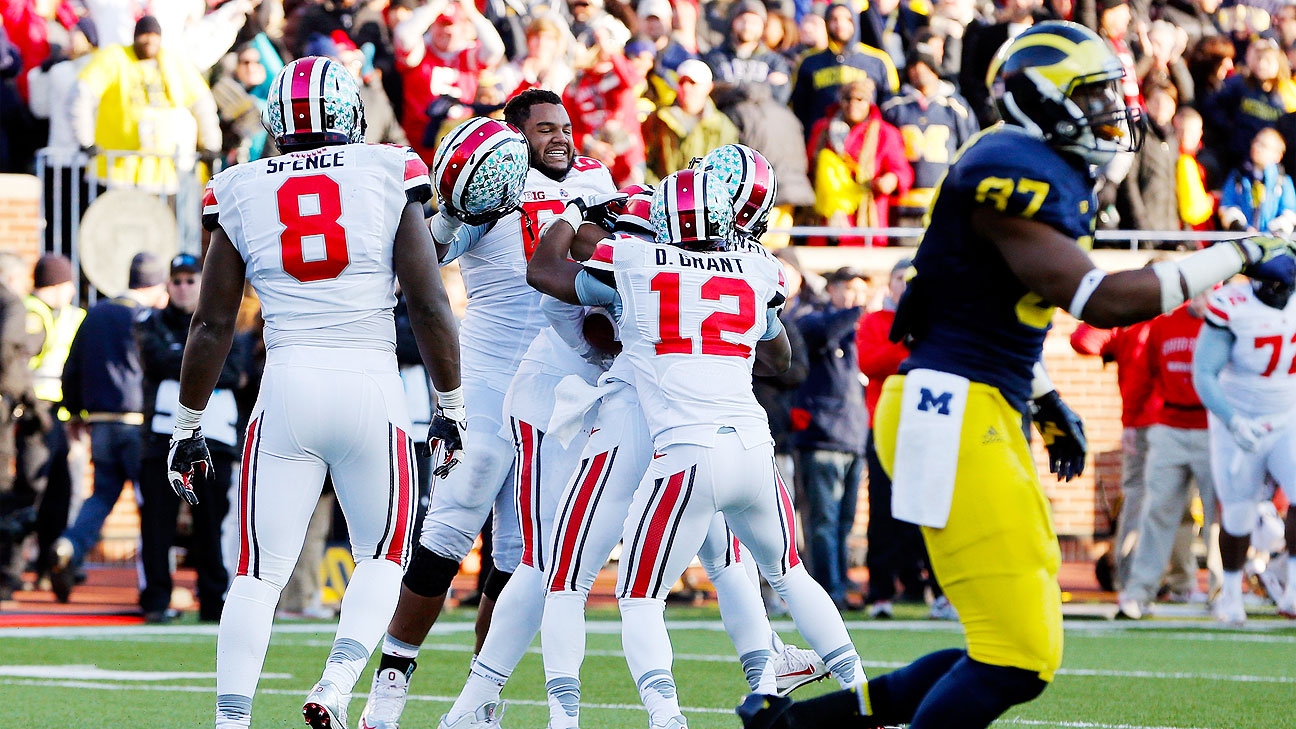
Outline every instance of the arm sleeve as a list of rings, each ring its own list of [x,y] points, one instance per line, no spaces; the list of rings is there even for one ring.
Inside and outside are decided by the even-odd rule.
[[[620,296],[614,287],[596,277],[588,268],[578,273],[575,282],[576,291],[581,304],[588,306],[602,306],[616,312],[619,317],[620,309]]]
[[[1197,339],[1193,356],[1192,371],[1193,385],[1203,404],[1209,411],[1226,422],[1232,419],[1234,413],[1228,404],[1219,382],[1219,375],[1227,364],[1235,336],[1227,328],[1211,325],[1202,327]]]
[[[394,27],[392,33],[396,57],[399,66],[408,67],[418,66],[422,61],[426,52],[423,37],[434,21],[443,11],[448,3],[444,0],[434,0],[414,9],[409,16]]]
[[[490,223],[478,226],[462,225],[448,244],[448,249],[444,258],[439,261],[442,266],[453,261],[470,249],[480,241],[489,227]]]
[[[764,333],[760,338],[760,342],[775,339],[784,328],[782,321],[779,316],[780,309],[776,307],[771,307],[766,309],[766,329]]]

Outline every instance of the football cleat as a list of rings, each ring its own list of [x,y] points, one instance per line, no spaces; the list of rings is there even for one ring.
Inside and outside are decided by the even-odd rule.
[[[493,701],[482,704],[475,711],[461,715],[452,722],[448,720],[448,715],[442,716],[438,724],[438,729],[495,729],[501,726],[500,722],[505,712],[506,702],[500,701]]]
[[[792,700],[786,697],[752,693],[747,696],[735,711],[742,721],[744,729],[768,729],[784,726],[783,716],[793,704]]]
[[[1247,617],[1241,595],[1229,595],[1222,591],[1211,610],[1212,616],[1219,622],[1229,626],[1241,626],[1246,623]]]
[[[870,617],[874,619],[891,619],[895,615],[891,601],[887,600],[879,600],[868,607],[867,612]]]
[[[359,729],[399,729],[399,720],[406,702],[409,685],[409,678],[416,666],[412,663],[408,673],[403,673],[393,668],[375,671],[366,705],[360,717]]]
[[[1296,619],[1296,589],[1288,588],[1277,601],[1278,614],[1282,617],[1290,619]]]
[[[1126,593],[1120,592],[1117,600],[1118,610],[1116,619],[1124,619],[1139,620],[1144,616],[1145,610],[1145,606],[1138,601],[1130,597]]]
[[[787,644],[781,653],[774,657],[773,664],[778,695],[784,696],[807,684],[818,681],[829,675],[829,670],[814,650],[803,649]]]
[[[686,720],[681,714],[670,718],[663,723],[650,722],[649,729],[688,729]]]
[[[943,594],[934,600],[930,607],[928,618],[934,620],[959,621],[959,615],[957,610]]]
[[[308,695],[302,711],[306,724],[313,729],[347,729],[347,711],[350,695],[342,693],[333,682],[320,680]]]

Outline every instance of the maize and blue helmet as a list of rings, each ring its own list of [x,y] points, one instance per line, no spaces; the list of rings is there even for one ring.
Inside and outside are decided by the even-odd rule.
[[[696,169],[716,174],[730,191],[734,213],[734,228],[749,237],[758,238],[764,233],[768,225],[768,217],[775,204],[777,193],[777,184],[773,167],[763,155],[752,148],[739,144],[728,144],[714,150],[701,159]]]
[[[657,185],[652,199],[649,220],[657,243],[699,251],[727,249],[733,234],[733,209],[730,191],[717,174],[698,170],[687,169],[671,173]]]
[[[340,63],[324,57],[310,56],[292,61],[278,73],[271,85],[267,102],[262,114],[262,124],[280,149],[287,152],[298,148],[363,142],[366,128],[363,105],[355,79]]]

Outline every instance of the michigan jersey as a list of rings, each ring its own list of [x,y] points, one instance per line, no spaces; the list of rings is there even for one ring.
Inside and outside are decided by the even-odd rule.
[[[540,305],[542,295],[526,282],[527,263],[538,242],[541,230],[546,222],[563,211],[568,201],[586,194],[615,192],[616,188],[606,167],[596,160],[578,156],[572,168],[560,182],[533,168],[529,171],[520,208],[485,226],[466,226],[452,247],[463,251],[457,256],[469,299],[466,315],[459,330],[463,373],[482,377],[500,391],[505,391],[525,352],[542,328],[548,325]],[[456,257],[453,251],[444,263]]]
[[[1209,295],[1206,319],[1209,324],[1229,330],[1235,338],[1228,362],[1220,374],[1220,386],[1230,407],[1250,418],[1290,413],[1296,405],[1296,331],[1296,297],[1291,298],[1284,309],[1279,310],[1266,305],[1257,298],[1249,283],[1243,282],[1222,287]]]
[[[682,443],[711,445],[721,427],[735,428],[748,448],[770,440],[767,417],[752,393],[751,373],[757,344],[780,333],[777,310],[784,300],[786,287],[781,265],[767,254],[746,250],[700,253],[620,235],[599,244],[585,268],[602,281],[613,280],[620,304],[619,322],[623,352],[618,361],[627,360],[655,447]]]
[[[221,227],[246,263],[246,275],[261,301],[267,348],[289,343],[350,347],[374,347],[394,352],[395,340],[392,310],[396,302],[392,247],[405,204],[429,200],[431,191],[426,165],[406,146],[350,144],[326,147],[240,164],[211,178],[204,193],[203,224],[210,230]]]
[[[914,259],[917,275],[907,290],[897,314],[893,336],[910,335],[913,339],[911,353],[899,372],[922,368],[948,372],[996,387],[1016,409],[1024,411],[1029,396],[1033,364],[1039,360],[1055,308],[1031,291],[1014,275],[993,241],[976,231],[969,223],[975,207],[988,206],[1013,216],[1040,221],[1085,245],[1092,241],[1096,205],[1092,179],[1082,161],[1066,159],[1038,139],[1017,128],[1001,126],[989,128],[963,149],[940,186],[930,214],[930,222]]]

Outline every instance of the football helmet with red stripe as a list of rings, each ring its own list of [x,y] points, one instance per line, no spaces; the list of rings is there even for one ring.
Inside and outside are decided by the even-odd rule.
[[[442,141],[433,158],[432,182],[437,191],[440,207],[454,217],[470,225],[480,225],[497,219],[515,208],[520,201],[530,166],[527,140],[516,128],[502,121],[483,117],[473,117],[451,130]]]
[[[734,213],[734,229],[752,238],[759,238],[767,228],[769,215],[775,204],[777,193],[777,185],[773,167],[760,152],[741,144],[728,144],[714,150],[701,159],[696,169],[716,174],[729,190],[732,197]]]
[[[649,219],[657,243],[701,251],[726,249],[732,240],[734,215],[729,190],[716,173],[687,169],[671,173],[657,185],[652,200]]]
[[[363,143],[366,126],[363,105],[355,79],[340,63],[324,57],[310,56],[292,61],[281,70],[271,84],[267,102],[262,114],[262,123],[279,148],[286,152],[304,148],[336,144]]]

